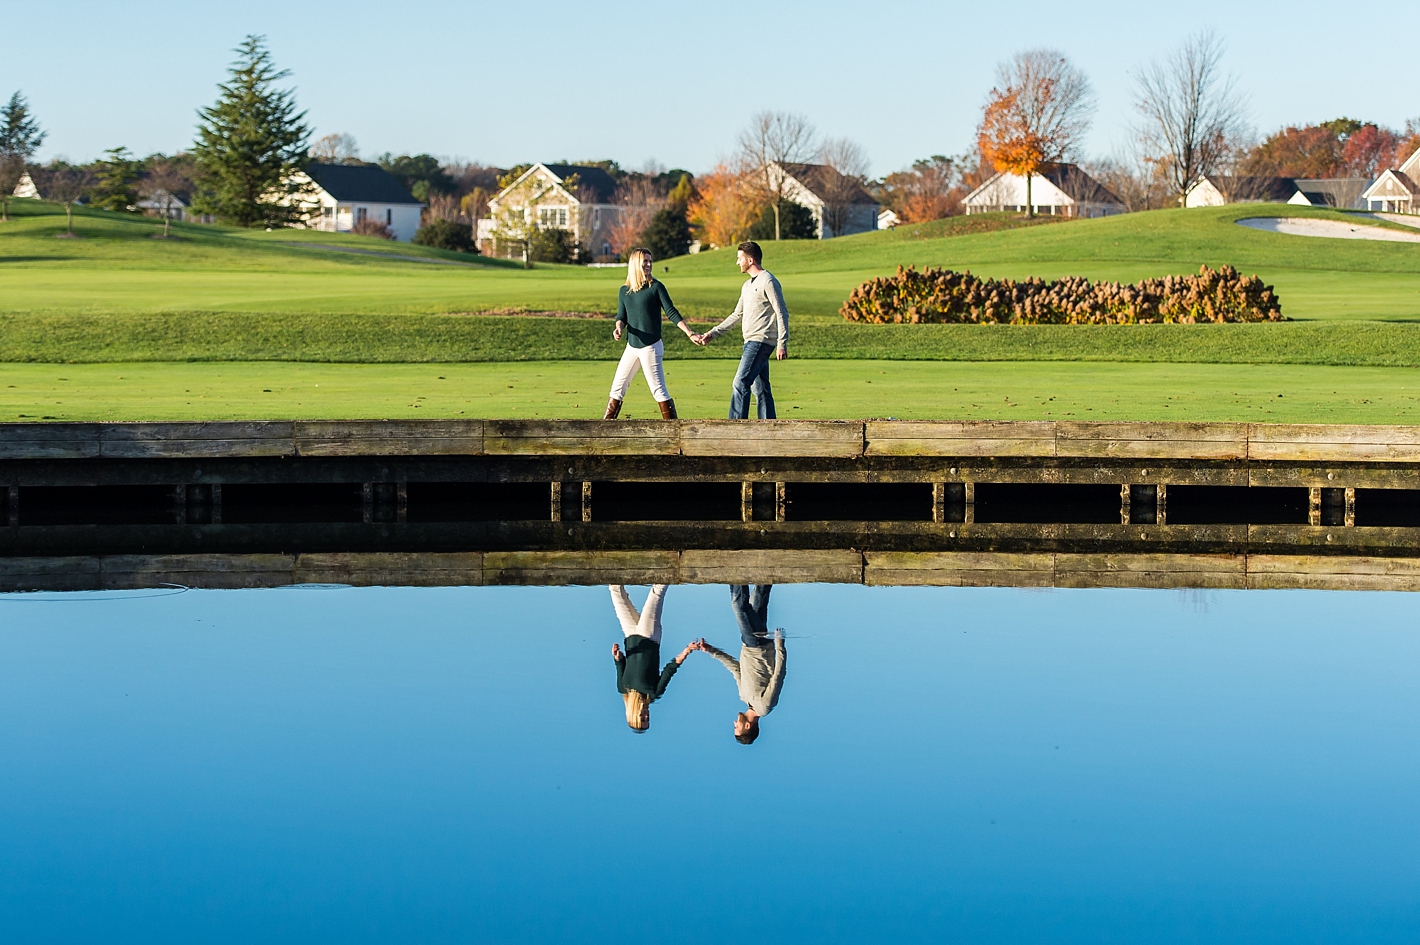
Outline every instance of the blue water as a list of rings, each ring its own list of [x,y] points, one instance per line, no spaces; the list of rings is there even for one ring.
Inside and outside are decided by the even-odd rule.
[[[770,619],[789,634],[784,694],[752,747],[732,738],[738,696],[728,671],[704,654],[693,654],[653,712],[649,734],[628,731],[608,651],[620,637],[605,588],[306,589],[0,597],[0,938],[7,942],[1142,942],[1416,942],[1420,928],[1420,596],[1305,592],[1054,591],[777,586]],[[734,653],[739,645],[724,586],[671,587],[665,609],[665,658],[699,635]]]

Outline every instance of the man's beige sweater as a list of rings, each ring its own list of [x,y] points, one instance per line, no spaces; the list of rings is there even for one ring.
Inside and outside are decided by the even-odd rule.
[[[732,673],[736,681],[740,698],[756,715],[765,716],[777,705],[785,676],[786,664],[786,649],[782,634],[776,632],[774,648],[742,646],[739,661],[720,649],[707,645],[706,650]]]
[[[744,342],[765,342],[780,347],[788,343],[788,316],[781,285],[775,277],[765,269],[744,282],[737,305],[732,314],[706,334],[711,340],[725,333],[741,322]]]

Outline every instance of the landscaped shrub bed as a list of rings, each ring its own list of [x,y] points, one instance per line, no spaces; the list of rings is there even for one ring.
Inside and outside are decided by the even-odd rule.
[[[1022,281],[987,279],[946,269],[899,267],[895,276],[871,279],[857,287],[839,311],[847,321],[874,323],[1124,324],[1282,321],[1280,299],[1256,276],[1243,276],[1230,265],[1215,270],[1204,265],[1197,275],[1155,277],[1132,285],[1067,277],[1050,283],[1034,277]]]

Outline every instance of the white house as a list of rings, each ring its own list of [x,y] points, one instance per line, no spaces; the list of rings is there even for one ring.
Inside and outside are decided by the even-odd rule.
[[[617,183],[603,167],[538,162],[534,164],[507,187],[489,200],[488,217],[479,220],[477,238],[480,251],[487,255],[496,255],[499,251],[500,228],[514,219],[521,225],[533,224],[539,229],[567,230],[575,243],[596,260],[615,260],[618,256],[610,234],[625,208],[613,202]],[[509,241],[518,239],[517,235],[507,234]]]
[[[813,214],[818,239],[826,239],[849,234],[874,231],[880,227],[878,217],[881,206],[862,186],[860,182],[826,165],[802,163],[770,164],[770,174],[785,183],[783,192],[786,199],[810,210]]]
[[[215,219],[213,215],[194,212],[191,208],[191,194],[185,191],[169,192],[160,188],[148,195],[139,198],[133,206],[148,215],[160,217],[167,217],[175,221],[205,223],[213,223]]]
[[[891,208],[884,208],[879,213],[877,219],[877,228],[881,230],[886,229],[891,229],[897,226],[901,222],[899,217]]]
[[[1268,176],[1248,176],[1208,175],[1193,184],[1186,193],[1184,206],[1188,208],[1221,206],[1231,203],[1263,202],[1282,203],[1290,202],[1299,192],[1297,182],[1292,178]]]
[[[309,186],[310,192],[301,202],[309,211],[303,227],[332,232],[347,232],[363,220],[374,220],[387,226],[397,241],[410,241],[420,227],[423,204],[412,197],[401,182],[382,168],[370,165],[311,164],[305,173],[295,175],[296,182]]]
[[[1124,213],[1127,209],[1118,197],[1074,164],[1062,163],[1048,166],[1032,176],[1030,200],[1036,214],[1082,217],[1098,217]],[[987,212],[1027,212],[1026,178],[1010,172],[998,172],[970,193],[964,200],[967,214]]]
[[[1398,167],[1385,170],[1365,191],[1361,196],[1364,208],[1374,211],[1420,214],[1420,148]]]

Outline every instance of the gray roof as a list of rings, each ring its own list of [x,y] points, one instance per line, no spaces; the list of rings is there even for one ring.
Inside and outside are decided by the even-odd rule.
[[[1372,182],[1365,178],[1331,178],[1329,179],[1297,179],[1293,182],[1313,206],[1329,206],[1345,208],[1361,208],[1361,196]]]
[[[1039,173],[1065,194],[1078,203],[1123,205],[1123,200],[1076,165],[1071,163],[1057,163],[1042,169]]]
[[[805,163],[790,163],[786,162],[780,165],[787,173],[821,200],[826,199],[835,188],[835,182],[843,186],[841,194],[847,198],[845,202],[851,205],[867,204],[877,206],[880,202],[865,191],[860,182],[841,174],[833,168],[826,165]]]
[[[1245,176],[1209,175],[1206,179],[1230,202],[1275,202],[1284,203],[1291,199],[1298,191],[1298,182],[1292,178],[1268,176]]]
[[[543,164],[546,168],[564,182],[572,175],[577,175],[577,188],[582,194],[574,194],[585,203],[611,203],[617,186],[615,181],[605,169],[600,167],[568,164]]]
[[[338,201],[421,205],[419,201],[412,196],[400,180],[380,167],[371,165],[317,164],[309,165],[306,172],[318,185]]]

